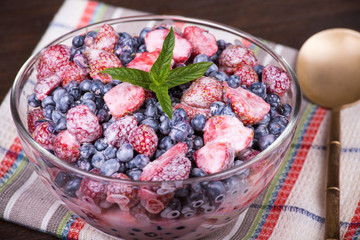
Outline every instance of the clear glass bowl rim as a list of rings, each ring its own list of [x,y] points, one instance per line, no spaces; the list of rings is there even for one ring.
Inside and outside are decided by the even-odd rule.
[[[239,36],[255,44],[274,58],[278,63],[282,67],[287,71],[291,78],[293,84],[295,84],[295,90],[294,94],[296,98],[292,116],[287,126],[281,135],[266,149],[250,160],[226,170],[216,173],[207,175],[202,177],[190,178],[182,180],[167,181],[166,184],[174,185],[176,186],[180,184],[184,185],[227,178],[245,169],[271,154],[280,146],[284,139],[288,138],[296,129],[300,116],[299,116],[301,104],[302,93],[296,75],[285,59],[276,53],[259,39],[243,31],[227,25],[208,20],[171,15],[143,15],[141,16],[135,16],[116,18],[95,23],[83,27],[69,32],[59,37],[46,45],[43,49],[66,40],[89,29],[94,29],[98,28],[105,23],[112,24],[140,21],[170,20],[198,24],[223,30]],[[16,107],[16,103],[20,93],[18,90],[23,82],[23,75],[29,70],[29,66],[34,63],[41,53],[41,49],[38,52],[33,54],[23,65],[17,74],[13,85],[11,89],[10,102],[11,113],[17,130],[31,146],[45,156],[51,163],[64,170],[80,176],[103,182],[114,182],[130,184],[142,186],[160,186],[165,182],[159,181],[147,181],[125,180],[94,174],[76,167],[58,158],[40,146],[32,137],[22,123],[20,116]]]

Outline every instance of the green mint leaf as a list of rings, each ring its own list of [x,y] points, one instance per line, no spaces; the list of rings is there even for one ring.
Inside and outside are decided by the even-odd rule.
[[[175,36],[173,30],[171,26],[170,30],[163,43],[162,49],[157,59],[151,68],[150,73],[155,80],[155,82],[162,83],[164,82],[170,69],[173,54],[173,50],[175,45]]]
[[[129,68],[122,67],[120,68],[108,68],[102,71],[102,73],[104,73],[108,74],[114,79],[115,79],[119,80],[123,82],[127,82],[144,88],[146,89],[150,89],[150,85],[152,82],[149,73],[141,70]]]
[[[150,84],[150,90],[154,91],[156,94],[158,100],[164,113],[166,113],[170,120],[172,117],[173,109],[171,104],[171,100],[169,95],[168,92],[168,87],[165,85],[161,85],[159,86],[154,83]]]
[[[187,66],[181,67],[176,68],[169,71],[168,74],[167,78],[165,82],[167,85],[169,89],[182,84],[186,83],[195,79],[199,78],[204,75],[204,74],[213,63],[211,62],[201,62],[199,63],[191,64]]]

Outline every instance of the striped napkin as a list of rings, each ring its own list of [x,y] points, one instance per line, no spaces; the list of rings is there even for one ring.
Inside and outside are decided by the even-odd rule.
[[[290,150],[278,173],[268,187],[235,222],[215,232],[209,237],[204,239],[303,239],[322,239],[324,234],[325,197],[326,141],[326,135],[329,124],[329,112],[315,105],[305,102],[300,123]],[[50,195],[30,165],[22,149],[10,114],[8,93],[0,108],[1,121],[0,138],[0,214],[3,219],[66,239],[116,239],[97,230],[86,223],[72,212],[67,210],[62,203]],[[360,126],[360,104],[355,104],[341,112],[342,124],[341,181],[341,233],[342,239],[358,239],[360,232],[360,140],[359,136]],[[57,37],[73,29],[102,20],[140,14],[145,13],[92,1],[66,0],[54,18],[35,50],[35,52]],[[295,65],[297,50],[280,45],[269,43],[272,48],[286,59],[291,66]]]

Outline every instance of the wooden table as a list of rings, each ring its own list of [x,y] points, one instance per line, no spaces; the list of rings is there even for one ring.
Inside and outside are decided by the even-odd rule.
[[[313,34],[324,29],[338,27],[352,28],[360,32],[360,0],[291,0],[274,0],[270,1],[252,0],[130,0],[117,1],[113,0],[104,0],[103,2],[124,7],[157,14],[181,15],[212,20],[238,28],[258,37],[293,47],[299,49],[305,40]],[[10,88],[17,72],[29,56],[45,31],[53,17],[63,2],[62,0],[0,0],[0,27],[1,31],[0,38],[0,98],[2,99]],[[4,221],[0,220],[0,239],[12,240],[49,239],[57,239],[57,238]]]

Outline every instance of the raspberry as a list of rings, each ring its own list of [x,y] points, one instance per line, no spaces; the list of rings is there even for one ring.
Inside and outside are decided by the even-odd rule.
[[[244,63],[250,66],[258,65],[257,64],[257,60],[254,53],[251,49],[237,45],[231,45],[224,49],[220,56],[219,61],[219,63],[221,67],[230,68],[234,68],[241,63]]]
[[[61,132],[55,137],[54,142],[54,151],[56,156],[61,159],[65,161],[73,163],[77,161],[80,156],[80,142],[67,130]]]
[[[55,127],[53,123],[49,122],[43,122],[37,126],[32,134],[35,141],[40,144],[40,145],[46,149],[51,150],[53,149],[53,145],[55,136],[52,132],[52,129],[53,131]]]
[[[92,142],[101,137],[102,133],[102,129],[95,114],[93,114],[88,106],[84,105],[81,105],[74,107],[69,110],[66,116],[67,124],[67,129],[70,133],[74,135],[80,143],[88,142]]]
[[[216,39],[213,34],[210,33],[206,30],[196,26],[189,26],[184,29],[183,33],[183,37],[185,38],[191,43],[192,47],[192,52],[193,56],[199,55],[200,54],[204,54],[210,57],[216,53],[218,49],[217,42],[216,44]]]
[[[258,76],[254,69],[250,66],[242,63],[242,64],[237,65],[236,69],[234,71],[234,75],[235,75],[239,76],[241,80],[241,84],[247,86],[245,87],[249,87],[252,83],[257,82],[259,81]]]
[[[268,65],[263,68],[262,78],[262,82],[266,84],[268,93],[275,93],[281,96],[289,89],[291,85],[291,81],[289,75],[282,69],[276,66],[272,66]]]
[[[142,124],[132,130],[129,135],[128,139],[134,150],[141,154],[143,154],[149,157],[151,157],[155,152],[157,148],[158,140],[158,138],[155,132],[150,126]]]
[[[119,148],[124,144],[129,142],[128,137],[130,133],[137,125],[137,121],[135,117],[133,116],[125,116],[120,118],[119,118],[107,127],[108,128],[104,131],[104,135],[107,142],[112,145]]]
[[[45,118],[44,116],[43,109],[39,108],[37,108],[32,110],[28,113],[27,118],[28,130],[31,135],[34,131],[36,127],[37,123],[37,121],[41,120]]]

